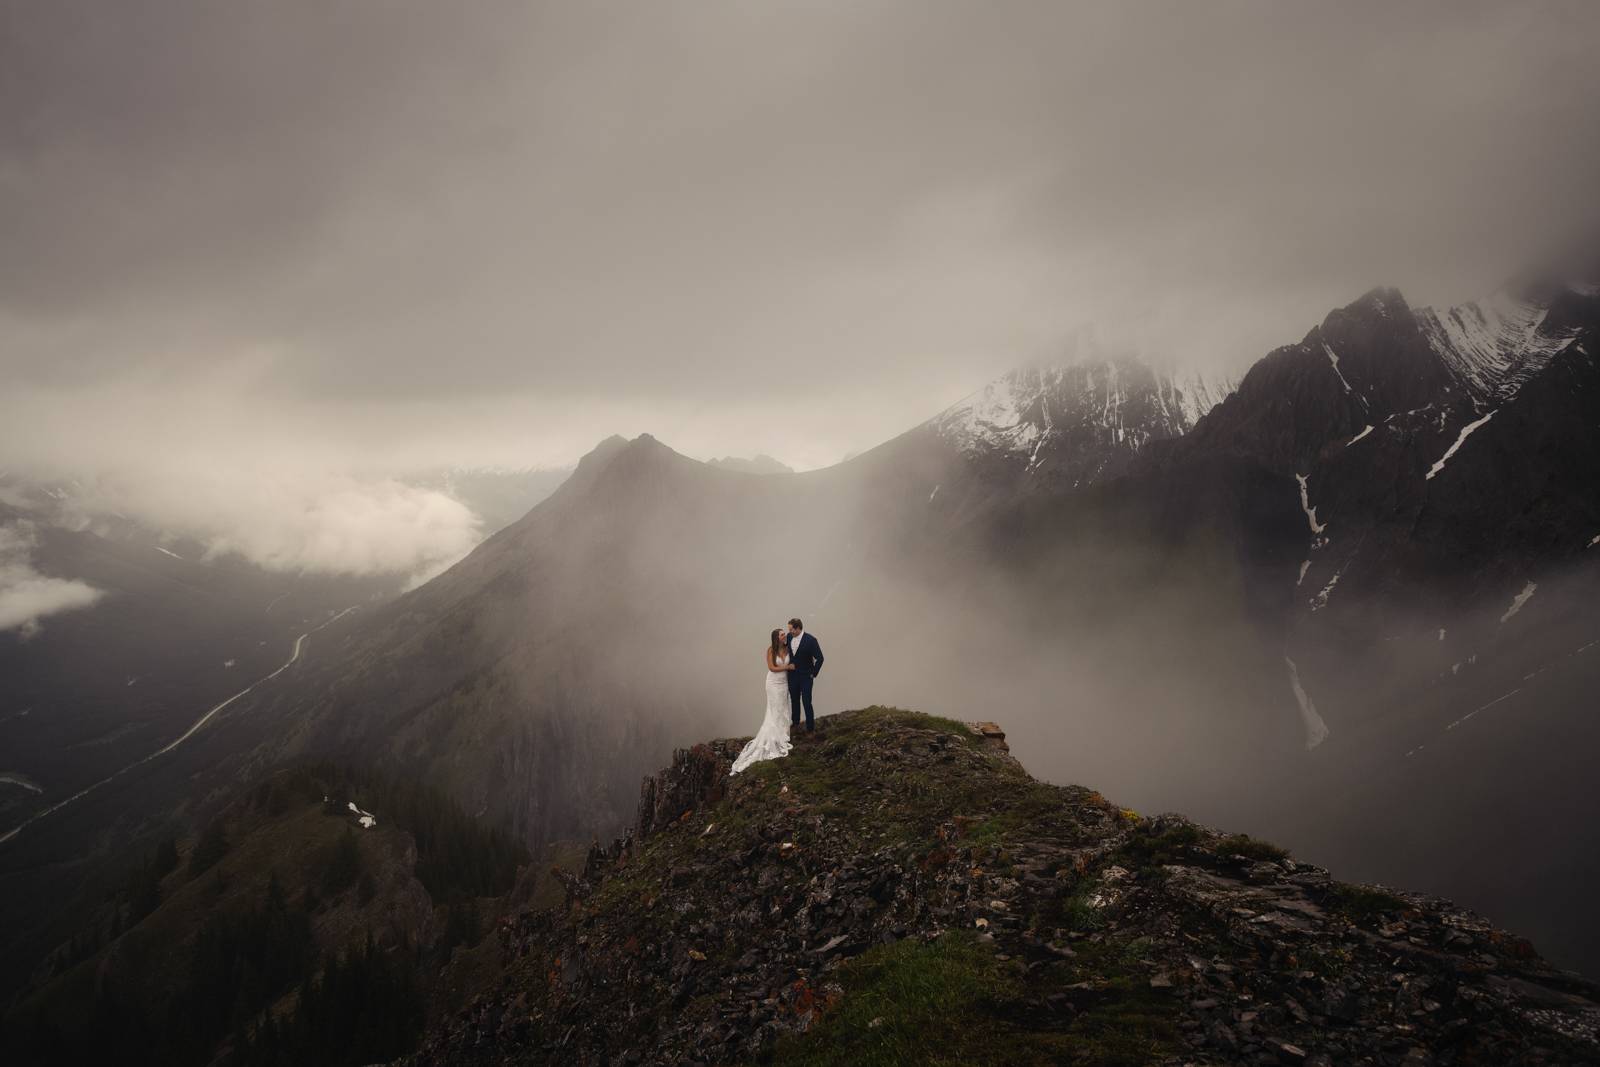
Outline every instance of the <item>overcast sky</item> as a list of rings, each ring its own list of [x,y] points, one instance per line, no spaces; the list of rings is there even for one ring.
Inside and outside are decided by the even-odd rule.
[[[528,465],[569,463],[606,434],[650,432],[693,456],[767,452],[799,467],[825,465],[911,426],[1015,363],[1048,355],[1077,325],[1166,359],[1238,369],[1376,284],[1399,285],[1416,304],[1479,296],[1554,240],[1594,223],[1600,182],[1600,3],[843,3],[212,2],[0,0],[0,466],[113,469],[210,485],[442,463]]]

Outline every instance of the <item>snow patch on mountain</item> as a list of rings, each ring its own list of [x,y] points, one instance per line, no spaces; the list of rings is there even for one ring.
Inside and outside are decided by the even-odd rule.
[[[1198,373],[1172,374],[1130,357],[1104,358],[1095,357],[1055,366],[1029,366],[1012,370],[936,416],[930,423],[936,432],[964,452],[1011,455],[1032,471],[1049,462],[1051,447],[1069,439],[1078,448],[1097,448],[1123,454],[1137,452],[1151,441],[1181,436],[1233,390],[1232,382]]]
[[[1326,606],[1332,593],[1342,576],[1342,567],[1341,570],[1335,573],[1329,581],[1310,602],[1310,609],[1313,613],[1318,611]]]
[[[1318,712],[1312,700],[1303,687],[1295,662],[1286,656],[1284,660],[1288,668],[1291,685],[1299,707],[1305,732],[1305,746],[1307,750],[1313,749],[1322,743],[1330,734],[1329,728]]]
[[[1513,599],[1507,610],[1500,618],[1500,622],[1504,623],[1519,613],[1523,606],[1532,596],[1538,587],[1534,581],[1528,581],[1525,586]]]
[[[1318,522],[1315,508],[1310,504],[1308,492],[1308,479],[1306,475],[1296,473],[1295,477],[1298,482],[1301,507],[1307,518],[1312,534],[1322,534],[1327,526]]]
[[[1352,393],[1353,389],[1343,374],[1339,364],[1339,358],[1329,344],[1324,339],[1323,348],[1328,358],[1334,372],[1339,379],[1346,394]]]
[[[1501,405],[1575,340],[1579,331],[1574,328],[1558,328],[1547,325],[1548,303],[1520,298],[1503,291],[1491,297],[1443,310],[1423,308],[1416,311],[1417,323],[1429,345],[1475,397]]]
[[[1158,390],[1158,398],[1164,391],[1165,399],[1179,414],[1186,432],[1234,391],[1237,384],[1233,379],[1192,372],[1176,376],[1162,376],[1163,390]]]
[[[1039,427],[1025,416],[1031,403],[1048,386],[1040,372],[1026,372],[1018,370],[987,384],[980,390],[942,413],[935,421],[939,432],[962,448],[968,450],[986,445],[1010,451],[1021,451],[1030,447],[1039,434]]]
[[[1489,422],[1498,409],[1489,412],[1480,418],[1464,426],[1455,441],[1439,460],[1435,462],[1425,476],[1425,480],[1431,480],[1444,469],[1447,462],[1461,447],[1466,440],[1475,430]]]

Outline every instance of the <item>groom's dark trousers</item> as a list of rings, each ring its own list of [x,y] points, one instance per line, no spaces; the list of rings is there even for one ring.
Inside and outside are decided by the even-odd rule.
[[[824,659],[820,645],[815,636],[807,632],[802,635],[793,651],[794,671],[789,672],[788,683],[791,707],[791,727],[798,727],[802,705],[804,709],[807,732],[814,731],[814,711],[812,701],[813,682],[821,670]]]
[[[791,708],[791,725],[797,728],[800,722],[802,705],[803,704],[807,731],[814,730],[814,712],[812,699],[813,677],[809,674],[802,674],[798,677],[790,680],[789,693]]]

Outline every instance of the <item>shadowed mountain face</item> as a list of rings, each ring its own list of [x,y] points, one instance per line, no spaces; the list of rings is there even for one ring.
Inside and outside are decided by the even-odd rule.
[[[1307,742],[1321,745],[1281,794],[1290,802],[1261,808],[1261,825],[1358,872],[1458,896],[1521,925],[1556,957],[1592,971],[1600,967],[1600,929],[1578,902],[1579,887],[1600,877],[1600,863],[1568,846],[1600,812],[1582,753],[1594,752],[1593,693],[1600,682],[1600,540],[1600,366],[1594,357],[1600,302],[1591,283],[1519,283],[1490,299],[1446,311],[1410,310],[1397,293],[1378,291],[1331,315],[1301,343],[1272,353],[1174,450],[1173,464],[1220,453],[1241,455],[1269,470],[1302,510],[1299,565],[1279,580],[1289,595],[1281,618],[1284,656],[1292,661],[1308,707]]]
[[[1294,579],[1287,647],[1322,698],[1322,710],[1357,728],[1395,719],[1375,683],[1414,689],[1452,668],[1454,677],[1497,644],[1515,640],[1516,627],[1508,626],[1541,583],[1552,590],[1593,572],[1591,541],[1600,527],[1600,369],[1589,347],[1600,319],[1600,301],[1585,287],[1546,287],[1444,312],[1410,310],[1398,293],[1377,291],[1331,316],[1298,345],[1276,351],[1249,372],[1236,395],[1223,403],[1177,447],[1183,457],[1225,453],[1247,457],[1285,480],[1285,494],[1297,491],[1304,518],[1305,553]],[[1569,651],[1583,644],[1593,616],[1569,598],[1546,597],[1543,624],[1570,615]]]

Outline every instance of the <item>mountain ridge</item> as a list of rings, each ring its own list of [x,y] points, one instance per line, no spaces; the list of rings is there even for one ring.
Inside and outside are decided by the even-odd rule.
[[[937,712],[1010,700],[1013,727],[1057,778],[1093,765],[1100,780],[1137,799],[1202,796],[1235,821],[1255,794],[1287,821],[1286,790],[1347,797],[1364,764],[1335,776],[1334,759],[1393,759],[1396,783],[1447,758],[1442,740],[1476,737],[1490,717],[1474,710],[1545,667],[1537,649],[1580,650],[1597,635],[1584,596],[1600,521],[1592,294],[1569,288],[1552,330],[1584,329],[1549,360],[1507,358],[1530,371],[1489,419],[1397,292],[1379,288],[1328,314],[1296,343],[1273,350],[1182,436],[1121,440],[1104,418],[1108,374],[1052,380],[1094,385],[1087,449],[1028,471],[1028,455],[962,448],[931,419],[833,468],[758,477],[684,457],[649,435],[602,440],[560,488],[430,583],[323,630],[292,670],[233,705],[170,759],[164,803],[176,807],[193,788],[221,797],[239,780],[312,756],[376,762],[435,782],[474,816],[507,820],[530,847],[625,824],[635,783],[684,737],[726,733],[749,718],[748,675],[765,631],[796,613],[850,656],[831,656],[824,699],[859,703],[886,688]],[[98,794],[59,817],[105,847],[146,825]],[[1555,707],[1566,718],[1527,739],[1564,737],[1582,711],[1569,692]],[[1482,778],[1483,763],[1454,768],[1440,795]],[[1558,925],[1540,909],[1509,914],[1528,929]],[[928,656],[928,633],[960,656]],[[1376,799],[1368,839],[1389,826]],[[1586,800],[1549,807],[1575,820]],[[1146,414],[1171,394],[1144,391]],[[45,802],[17,789],[17,810]],[[1473,873],[1448,855],[1437,870]],[[1218,777],[1241,791],[1218,799]]]
[[[946,1059],[970,1064],[1276,1062],[1514,1062],[1526,1065],[1600,1063],[1600,989],[1541,961],[1528,944],[1441,900],[1345,883],[1261,840],[1218,832],[1173,814],[1146,818],[1079,786],[1047,786],[1032,779],[1010,754],[1001,729],[878,707],[826,716],[790,756],[727,775],[742,738],[679,749],[670,767],[644,781],[634,830],[608,848],[593,847],[582,870],[562,871],[566,904],[501,922],[499,935],[506,971],[498,987],[434,1028],[408,1066],[512,1062],[639,1063],[897,1063]]]

